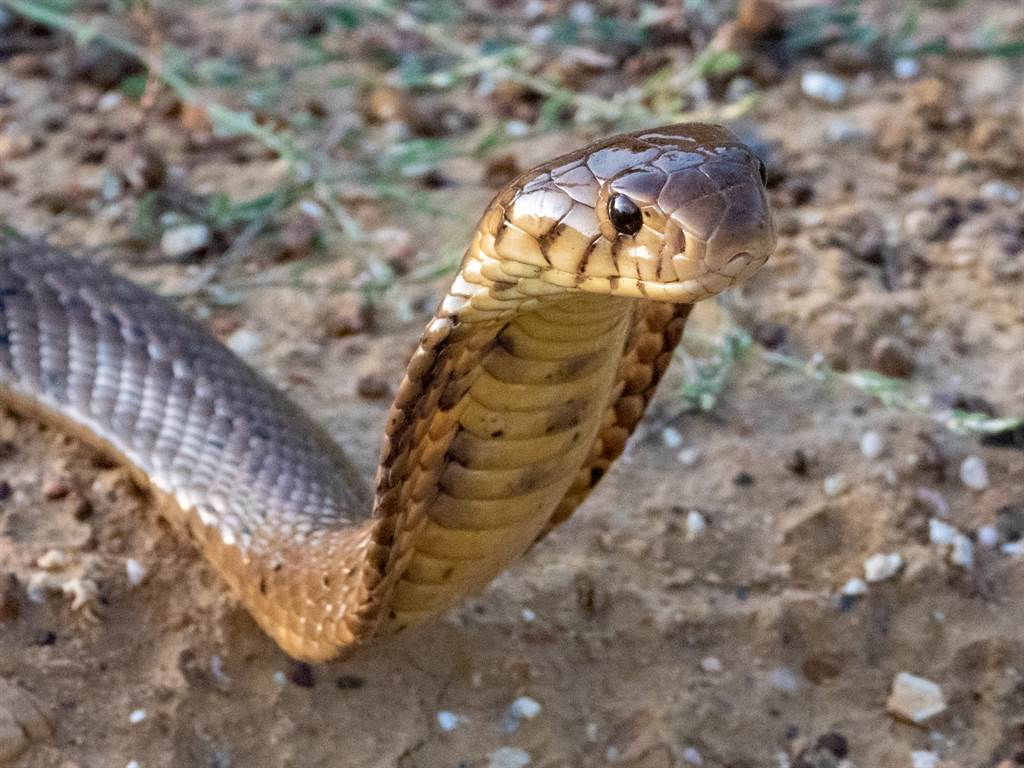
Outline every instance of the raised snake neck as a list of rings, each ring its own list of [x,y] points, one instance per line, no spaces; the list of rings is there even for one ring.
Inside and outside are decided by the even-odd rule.
[[[0,243],[0,396],[7,404],[62,426],[122,459],[152,492],[172,521],[189,530],[206,557],[261,626],[289,655],[322,661],[353,650],[381,631],[395,631],[444,611],[462,595],[480,588],[547,531],[570,515],[622,451],[670,361],[691,305],[756,272],[775,246],[759,160],[722,127],[689,124],[615,137],[544,164],[514,181],[490,202],[453,283],[413,353],[388,418],[373,494],[368,492],[339,447],[311,420],[193,321],[141,287],[45,245],[20,242]],[[637,218],[613,224],[608,213],[615,207]]]

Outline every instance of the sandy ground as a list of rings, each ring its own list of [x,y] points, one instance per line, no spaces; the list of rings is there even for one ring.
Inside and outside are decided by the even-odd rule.
[[[0,743],[32,742],[14,768],[326,766],[425,768],[502,766],[755,767],[984,767],[1024,765],[1024,561],[1012,553],[1024,530],[1024,454],[1020,443],[959,436],[926,418],[891,410],[853,389],[773,366],[753,354],[736,369],[712,413],[678,415],[678,365],[629,451],[580,511],[481,594],[440,621],[344,662],[308,668],[291,664],[230,599],[202,561],[152,512],[123,469],[106,465],[71,437],[11,414],[0,414]],[[872,367],[905,377],[912,393],[1006,416],[1024,414],[1024,84],[1019,61],[940,59],[904,81],[883,72],[843,76],[851,91],[843,106],[825,107],[800,94],[799,66],[769,90],[758,116],[743,126],[769,146],[780,248],[761,274],[729,300],[728,313],[775,350],[804,359],[817,355],[841,371]],[[244,195],[274,187],[281,165],[233,142],[194,143],[178,119],[147,114],[132,102],[97,109],[95,85],[58,78],[71,49],[63,45],[0,69],[0,130],[40,136],[38,145],[0,159],[0,214],[19,229],[65,245],[92,246],[124,237],[138,192],[97,200],[102,172],[136,129],[161,152],[185,189]],[[246,292],[237,306],[192,299],[184,303],[326,424],[370,477],[388,398],[361,396],[368,379],[395,382],[441,283],[405,287],[360,331],[358,297],[278,288]],[[387,242],[425,242],[437,252],[465,239],[473,220],[384,214]],[[942,687],[943,710],[917,726],[887,714],[886,700],[901,671],[927,678]],[[108,248],[94,257],[173,293],[198,267]],[[451,210],[480,210],[491,189],[477,167],[454,161],[443,170],[459,183],[442,197]],[[896,553],[903,567],[856,598],[840,592],[872,555]],[[506,149],[521,168],[580,140],[560,134]],[[965,535],[974,562],[953,562],[949,546],[933,542],[934,519]],[[693,328],[705,336],[722,328],[727,311],[708,305],[697,310]],[[985,466],[987,481],[972,489],[961,478],[964,460]],[[93,617],[71,607],[74,590],[98,596]],[[323,280],[352,274],[343,257],[320,272]],[[128,561],[141,565],[141,584],[129,580]],[[112,152],[97,162],[87,150],[106,144]],[[271,246],[234,271],[246,275]],[[993,3],[1006,18],[1020,10]],[[357,331],[342,336],[338,317]]]

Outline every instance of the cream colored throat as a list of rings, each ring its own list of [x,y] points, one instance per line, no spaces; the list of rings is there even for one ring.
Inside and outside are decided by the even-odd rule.
[[[618,392],[617,373],[632,321],[636,300],[597,295],[579,294],[515,318],[499,332],[495,344],[482,361],[482,371],[458,406],[458,424],[433,501],[426,508],[426,523],[416,540],[414,557],[396,585],[390,620],[393,630],[431,616],[453,603],[460,594],[482,587],[529,547],[545,527],[590,454],[596,435]]]

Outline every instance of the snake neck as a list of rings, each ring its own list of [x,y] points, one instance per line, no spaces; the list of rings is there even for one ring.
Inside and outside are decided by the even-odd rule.
[[[393,632],[443,611],[463,595],[479,589],[528,548],[548,526],[554,513],[594,453],[600,453],[598,434],[621,387],[617,375],[635,315],[635,300],[577,293],[514,316],[460,324],[443,318],[429,325],[410,364],[389,417],[378,476],[369,555],[366,621],[380,621]],[[388,605],[387,615],[378,615],[382,605]]]

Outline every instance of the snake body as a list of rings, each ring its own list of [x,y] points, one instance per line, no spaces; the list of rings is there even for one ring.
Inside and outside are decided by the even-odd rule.
[[[570,515],[622,451],[670,360],[692,305],[751,275],[770,256],[775,240],[759,160],[727,130],[716,126],[685,124],[614,137],[551,161],[512,181],[487,207],[455,278],[411,357],[388,418],[372,494],[341,451],[322,429],[197,324],[145,289],[49,246],[20,242],[0,243],[0,396],[8,405],[64,427],[121,459],[156,498],[168,518],[190,532],[205,556],[261,627],[290,655],[307,660],[328,660],[357,648],[374,636],[424,621],[488,582],[541,535]]]

